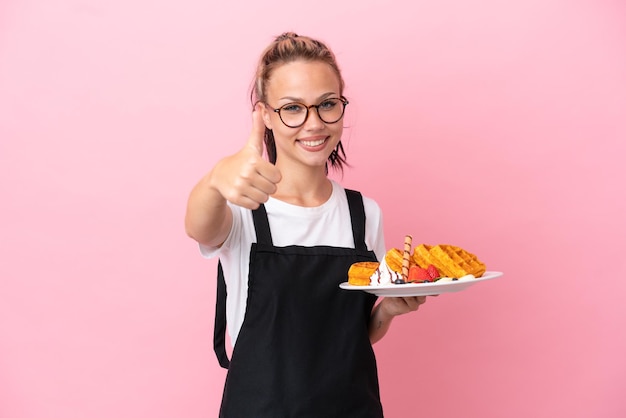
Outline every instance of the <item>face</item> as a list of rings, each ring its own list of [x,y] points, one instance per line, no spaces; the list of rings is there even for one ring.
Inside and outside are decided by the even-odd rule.
[[[264,107],[263,114],[265,125],[273,131],[276,145],[277,157],[276,166],[285,167],[292,164],[324,168],[330,154],[336,147],[341,137],[343,129],[343,120],[330,124],[323,122],[320,118],[315,108],[311,108],[304,124],[296,128],[290,128],[282,122],[278,113],[271,110],[296,102],[308,106],[321,104],[325,99],[340,98],[340,82],[336,74],[328,64],[321,62],[315,62],[295,61],[281,66],[275,69],[267,84],[267,106]]]

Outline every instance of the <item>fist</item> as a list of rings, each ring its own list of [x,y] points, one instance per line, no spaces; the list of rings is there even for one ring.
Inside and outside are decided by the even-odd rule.
[[[255,209],[261,204],[266,202],[272,194],[276,192],[278,183],[282,177],[277,167],[263,158],[265,126],[262,119],[261,111],[261,104],[257,104],[252,115],[253,120],[251,133],[245,146],[237,153],[219,161],[212,172],[212,184],[225,199],[237,205],[250,209]]]

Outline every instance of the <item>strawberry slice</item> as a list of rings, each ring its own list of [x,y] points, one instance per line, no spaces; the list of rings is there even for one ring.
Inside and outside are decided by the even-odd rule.
[[[434,280],[440,277],[440,274],[435,266],[431,264],[431,265],[428,266],[427,271],[431,279]]]
[[[432,281],[433,279],[426,269],[424,269],[418,266],[410,266],[409,273],[407,281],[409,282],[420,283],[426,281]]]

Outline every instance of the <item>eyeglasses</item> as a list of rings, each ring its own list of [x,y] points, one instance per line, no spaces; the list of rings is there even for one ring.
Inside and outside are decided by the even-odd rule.
[[[278,108],[272,110],[278,114],[283,124],[291,128],[297,128],[303,125],[307,120],[309,113],[309,109],[315,108],[320,119],[327,124],[332,124],[337,122],[342,119],[345,109],[349,102],[343,97],[339,98],[329,98],[316,105],[307,106],[303,104],[295,102],[286,104]]]

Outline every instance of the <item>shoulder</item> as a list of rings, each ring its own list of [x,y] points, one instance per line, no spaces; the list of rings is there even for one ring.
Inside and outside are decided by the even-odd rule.
[[[377,201],[370,197],[357,190],[352,189],[348,188],[347,190],[351,190],[357,192],[362,195],[364,209],[365,209],[366,216],[370,217],[370,216],[378,218],[382,215],[381,209]],[[343,195],[347,194],[346,193],[346,189],[340,184],[334,181],[332,181],[336,193]]]
[[[366,220],[366,227],[365,240],[368,248],[374,251],[379,259],[385,255],[385,244],[383,218],[382,210],[376,200],[360,192],[362,197]],[[341,194],[345,197],[341,200],[345,201],[347,207],[347,200],[344,187],[335,182],[336,192]]]
[[[378,216],[382,216],[382,211],[378,203],[373,199],[366,196],[363,196],[363,201],[366,214],[370,214]]]

